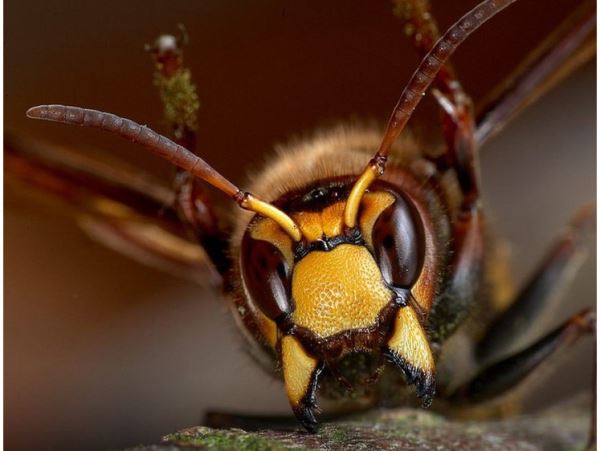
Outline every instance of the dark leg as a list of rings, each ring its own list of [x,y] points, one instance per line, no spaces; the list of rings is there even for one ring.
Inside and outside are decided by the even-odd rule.
[[[163,107],[165,119],[171,129],[172,137],[177,143],[194,152],[197,140],[197,114],[200,104],[195,85],[192,81],[190,70],[183,65],[183,48],[188,40],[186,31],[180,26],[180,36],[164,35],[159,36],[153,45],[147,47],[153,58],[155,64],[154,83],[158,90]],[[204,248],[218,271],[223,274],[229,269],[230,263],[226,255],[227,241],[224,233],[220,232],[216,215],[211,207],[203,185],[200,181],[184,170],[177,168],[174,182],[175,198],[175,207],[183,223],[187,225],[191,238],[197,240]]]
[[[437,89],[432,90],[434,95],[438,101],[442,112],[442,128],[447,151],[447,160],[445,164],[455,170],[458,182],[464,197],[462,208],[464,210],[478,207],[480,191],[478,150],[474,136],[474,118],[472,101],[462,90],[459,84],[456,82],[451,85],[452,90],[447,93]]]
[[[595,332],[595,313],[587,309],[572,317],[563,324],[525,349],[484,369],[473,379],[457,389],[450,397],[453,402],[472,404],[488,401],[506,394],[517,388],[520,383],[544,362],[549,361],[549,357],[572,344],[581,337]]]
[[[463,195],[461,203],[452,220],[453,226],[452,234],[454,254],[449,271],[452,277],[448,288],[433,306],[429,319],[430,327],[437,335],[431,337],[434,342],[441,342],[455,331],[469,312],[478,292],[484,258],[483,227],[479,199],[478,164],[477,151],[473,137],[473,117],[471,113],[470,102],[464,103],[460,100],[456,103],[452,103],[449,97],[445,97],[438,93],[444,101],[440,102],[447,109],[443,119],[444,133],[447,148],[446,161],[455,172]],[[456,99],[468,99],[460,96]]]
[[[456,249],[450,270],[452,277],[449,287],[434,304],[428,320],[430,338],[433,343],[441,343],[457,329],[468,314],[479,290],[478,282],[481,278],[481,273],[483,269],[483,231],[479,211],[477,207],[459,214],[454,226],[453,235]]]
[[[585,244],[587,236],[593,231],[595,219],[595,208],[587,207],[580,211],[564,234],[553,247],[531,279],[521,291],[510,307],[497,318],[488,329],[477,347],[477,356],[479,361],[486,362],[496,357],[504,350],[524,337],[534,326],[535,321],[548,306],[554,300],[560,295],[581,263],[586,253],[587,248]]]
[[[228,240],[229,231],[220,229],[214,210],[210,206],[210,201],[201,182],[185,171],[178,169],[174,181],[175,198],[175,207],[181,220],[187,227],[191,239],[195,240],[202,245],[213,264],[220,274],[224,274],[231,268],[231,262],[227,256]]]
[[[474,138],[474,117],[472,101],[464,91],[451,64],[447,63],[440,71],[433,82],[433,93],[439,104],[444,138],[447,151],[436,163],[443,169],[450,167],[456,171],[460,186],[465,198],[465,204],[473,205],[478,201],[479,193],[477,151]],[[422,58],[426,55],[440,37],[439,29],[435,20],[428,0],[403,0],[395,2],[395,13],[405,24],[405,30],[411,38],[418,55]]]

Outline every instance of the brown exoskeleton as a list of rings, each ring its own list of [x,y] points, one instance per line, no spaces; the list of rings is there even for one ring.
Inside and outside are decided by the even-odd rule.
[[[231,258],[227,258],[222,236],[200,194],[196,182],[184,180],[180,187],[179,224],[175,218],[164,217],[169,227],[192,228],[219,270],[226,276],[226,289],[234,293],[237,315],[258,350],[281,360],[291,405],[305,426],[313,428],[312,403],[318,375],[323,368],[322,385],[334,393],[337,379],[352,384],[386,380],[379,356],[385,355],[404,371],[408,383],[415,383],[425,403],[433,396],[435,368],[444,364],[440,346],[470,314],[482,311],[478,325],[494,324],[478,345],[482,362],[493,358],[499,343],[506,342],[507,326],[522,311],[518,306],[542,303],[550,287],[542,276],[537,282],[541,287],[525,292],[502,317],[492,311],[484,292],[490,283],[485,276],[489,258],[479,200],[476,148],[495,125],[501,124],[515,110],[510,95],[501,98],[475,123],[470,104],[449,67],[442,65],[447,55],[442,43],[432,60],[427,58],[403,97],[414,103],[396,110],[379,152],[365,171],[363,166],[380,143],[372,131],[339,130],[290,150],[290,154],[273,163],[250,190],[269,199],[268,203],[245,194],[188,152],[161,140],[148,130],[106,114],[57,107],[33,109],[31,116],[104,127],[131,137],[133,132],[186,171],[209,181],[233,197],[243,207],[258,213],[257,217],[239,217]],[[485,400],[498,395],[529,373],[542,354],[547,355],[591,327],[591,315],[581,314],[516,357],[507,359],[483,373],[472,382],[444,394],[441,389],[451,384],[438,376],[439,394],[458,403]],[[434,159],[406,139],[394,141],[437,69],[441,70],[434,81],[436,96],[442,108],[447,153]],[[566,271],[584,219],[575,225],[573,235],[566,237],[546,265],[546,271]],[[416,42],[420,51],[425,54],[438,35],[432,23],[409,11],[408,19],[429,39]],[[181,121],[184,133],[176,137],[181,144],[191,149],[188,126]],[[513,88],[536,87],[536,80],[516,79]],[[133,246],[153,246],[153,241],[131,236]],[[389,151],[393,151],[381,180],[373,181],[382,174]],[[167,254],[178,249],[175,244],[162,252]],[[582,31],[591,25],[586,22],[577,25]],[[464,23],[455,30],[471,31]],[[473,332],[473,337],[481,337],[481,330]],[[471,19],[482,20],[473,12]]]

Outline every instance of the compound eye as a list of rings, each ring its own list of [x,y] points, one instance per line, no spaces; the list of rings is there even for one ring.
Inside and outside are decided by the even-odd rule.
[[[373,227],[372,238],[375,254],[382,274],[385,281],[392,286],[400,288],[410,288],[417,280],[420,274],[424,259],[424,235],[423,226],[418,213],[410,202],[406,200],[400,195],[396,195],[396,201],[382,212]]]
[[[247,288],[250,293],[252,300],[267,317],[275,321],[285,315],[290,314],[293,310],[290,293],[290,268],[288,263],[277,247],[267,241],[257,240],[245,235],[242,244],[242,267]]]

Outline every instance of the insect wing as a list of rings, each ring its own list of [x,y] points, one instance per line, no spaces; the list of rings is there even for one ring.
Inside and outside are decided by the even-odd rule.
[[[9,134],[5,139],[5,171],[10,182],[18,189],[37,190],[47,197],[70,206],[79,225],[94,238],[116,251],[124,254],[140,262],[201,283],[217,284],[220,278],[202,248],[189,237],[172,207],[173,199],[172,191],[146,176],[137,174],[135,170],[113,162],[107,163],[82,154],[31,140],[20,139]]]

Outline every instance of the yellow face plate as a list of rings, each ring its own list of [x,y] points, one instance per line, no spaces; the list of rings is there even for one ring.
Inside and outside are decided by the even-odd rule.
[[[328,252],[313,251],[297,263],[292,276],[292,294],[295,304],[295,310],[292,315],[293,321],[298,325],[308,328],[322,338],[330,336],[343,331],[373,326],[381,309],[389,303],[392,298],[392,293],[385,285],[378,267],[372,256],[365,247],[348,244],[343,244]]]
[[[295,323],[309,329],[322,338],[344,331],[372,326],[382,308],[390,301],[392,293],[385,285],[376,262],[369,251],[363,247],[348,244],[339,246],[330,252],[313,251],[295,265],[292,278],[292,292],[295,308],[292,318]],[[339,235],[343,232],[343,218],[345,202],[338,202],[318,211],[295,212],[291,216],[301,230],[304,237],[310,242]],[[394,202],[394,195],[381,191],[364,194],[358,219],[360,228],[367,246],[372,250],[372,229],[380,214]],[[256,222],[250,232],[252,238],[269,242],[277,247],[290,266],[294,266],[292,239],[273,221],[266,218]],[[275,323],[253,307],[258,326],[270,346],[275,347],[277,339],[277,329]],[[413,288],[413,295],[420,304],[431,295],[424,271]]]

